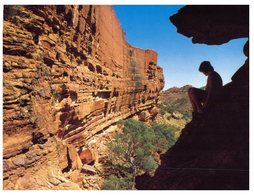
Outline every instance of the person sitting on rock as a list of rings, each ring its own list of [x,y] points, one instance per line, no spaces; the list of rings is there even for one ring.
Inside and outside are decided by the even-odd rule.
[[[220,75],[216,72],[212,66],[209,61],[204,61],[200,64],[199,71],[201,72],[206,76],[208,76],[206,85],[205,90],[200,89],[192,87],[193,88],[189,88],[188,93],[190,101],[192,105],[193,111],[193,119],[196,117],[201,116],[208,107],[210,105],[211,101],[215,100],[219,95],[223,85],[222,79]]]

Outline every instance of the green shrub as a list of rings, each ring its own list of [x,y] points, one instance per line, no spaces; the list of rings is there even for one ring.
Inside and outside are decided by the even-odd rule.
[[[145,172],[155,171],[153,170],[157,169],[158,165],[154,158],[150,156],[149,156],[145,159],[144,160],[144,165],[143,169],[147,171]]]
[[[121,175],[121,177],[111,176],[105,179],[103,186],[104,189],[110,189],[112,183],[112,190],[117,188],[121,189],[126,186],[130,189],[135,189],[134,180],[137,175],[140,175],[146,172],[149,173],[155,170],[158,166],[154,156],[156,152],[160,152],[168,150],[174,143],[175,141],[172,131],[173,129],[161,124],[154,123],[149,129],[144,123],[131,119],[120,122],[120,125],[123,125],[123,131],[115,136],[113,140],[109,143],[110,157],[111,162],[117,175]],[[119,182],[118,186],[113,184]],[[132,182],[128,181],[132,178]]]
[[[175,128],[164,124],[154,123],[153,123],[151,128],[152,128],[157,136],[157,140],[159,140],[161,141],[157,141],[157,151],[162,150],[166,151],[167,150],[172,146],[173,146],[176,140],[175,139],[174,134]]]
[[[110,175],[104,182],[102,186],[102,190],[125,190],[132,189],[133,185],[134,187],[133,178],[131,177],[118,177],[114,175]]]

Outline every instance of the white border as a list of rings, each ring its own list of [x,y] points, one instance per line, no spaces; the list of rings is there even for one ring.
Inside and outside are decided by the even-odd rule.
[[[182,0],[148,0],[144,1],[136,0],[83,0],[77,0],[73,1],[67,0],[56,0],[52,1],[48,0],[41,1],[35,0],[34,1],[28,0],[2,0],[0,8],[1,37],[0,41],[1,45],[0,54],[1,60],[3,59],[2,50],[2,41],[3,31],[2,27],[3,15],[3,5],[12,4],[63,4],[107,4],[114,5],[118,4],[122,5],[127,4],[161,4],[170,5],[203,4],[203,5],[210,4],[219,4],[217,5],[226,4],[238,4],[236,5],[249,4],[250,6],[250,35],[253,35],[253,5],[251,0],[215,0],[211,1],[189,0],[190,1]],[[180,193],[190,192],[199,193],[205,193],[209,194],[220,193],[229,193],[232,195],[242,193],[249,193],[253,191],[254,184],[253,179],[253,144],[253,120],[250,120],[250,181],[250,191],[188,191],[121,191],[120,193],[156,193],[158,192],[163,194]],[[0,169],[1,173],[0,182],[1,193],[19,193],[33,194],[36,192],[34,191],[2,191],[3,188],[2,183],[2,167],[2,148],[3,144],[2,135],[2,125],[3,121],[0,119],[0,141],[1,149],[0,153],[1,157],[0,164]],[[119,194],[120,191],[57,191],[36,191],[37,193],[62,193],[67,194],[72,193],[87,193],[91,194],[106,193],[114,194],[115,193]],[[0,99],[1,104],[0,111],[0,116],[3,120],[2,98],[3,90],[2,92],[3,75],[1,70],[0,72],[0,82],[1,80],[0,90],[1,94]],[[251,88],[252,84],[252,80],[253,70],[252,65],[250,65],[250,101],[253,100],[253,91]],[[253,117],[253,105],[251,101],[250,102],[250,119],[254,118]],[[250,54],[252,54],[253,48],[253,40],[254,39],[250,38]],[[252,58],[250,56],[250,64],[252,64],[251,61]]]

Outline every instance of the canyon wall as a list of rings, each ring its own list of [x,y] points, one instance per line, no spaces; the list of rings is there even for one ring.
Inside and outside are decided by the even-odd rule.
[[[3,147],[3,179],[4,189],[80,189],[78,185],[65,175],[79,170],[82,165],[76,151],[87,144],[87,141],[107,127],[121,120],[145,110],[151,110],[156,104],[158,100],[158,95],[164,86],[163,71],[157,64],[157,55],[155,51],[136,48],[128,44],[125,39],[125,35],[115,14],[112,6],[81,6],[77,5],[57,6],[50,5],[44,6],[13,6],[4,6],[3,37]]]

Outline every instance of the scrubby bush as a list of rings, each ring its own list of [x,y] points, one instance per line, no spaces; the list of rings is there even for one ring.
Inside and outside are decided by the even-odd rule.
[[[120,189],[127,187],[130,189],[135,189],[135,177],[146,172],[149,173],[155,171],[158,166],[158,163],[155,159],[155,154],[158,152],[164,152],[167,150],[174,144],[175,140],[172,132],[173,130],[165,125],[153,123],[151,127],[147,127],[144,123],[131,119],[127,119],[129,120],[121,121],[119,124],[123,126],[122,132],[116,135],[113,140],[109,144],[110,158],[112,165],[116,171],[116,176],[110,176],[105,180],[103,185],[103,189],[109,189],[111,185]],[[119,182],[118,186],[113,184]],[[126,184],[122,184],[126,182]]]
[[[173,104],[168,103],[166,104],[160,104],[159,106],[160,110],[160,114],[163,115],[165,115],[167,113],[172,113],[177,111],[181,113],[182,115],[183,113],[183,119],[187,121],[190,121],[192,116],[191,115],[191,110],[187,109],[186,106],[187,105],[186,100],[182,99],[181,100],[177,100],[179,101]]]
[[[118,177],[114,175],[110,175],[104,182],[102,186],[102,189],[105,190],[125,190],[132,189],[133,185],[134,187],[133,178],[131,177]]]

